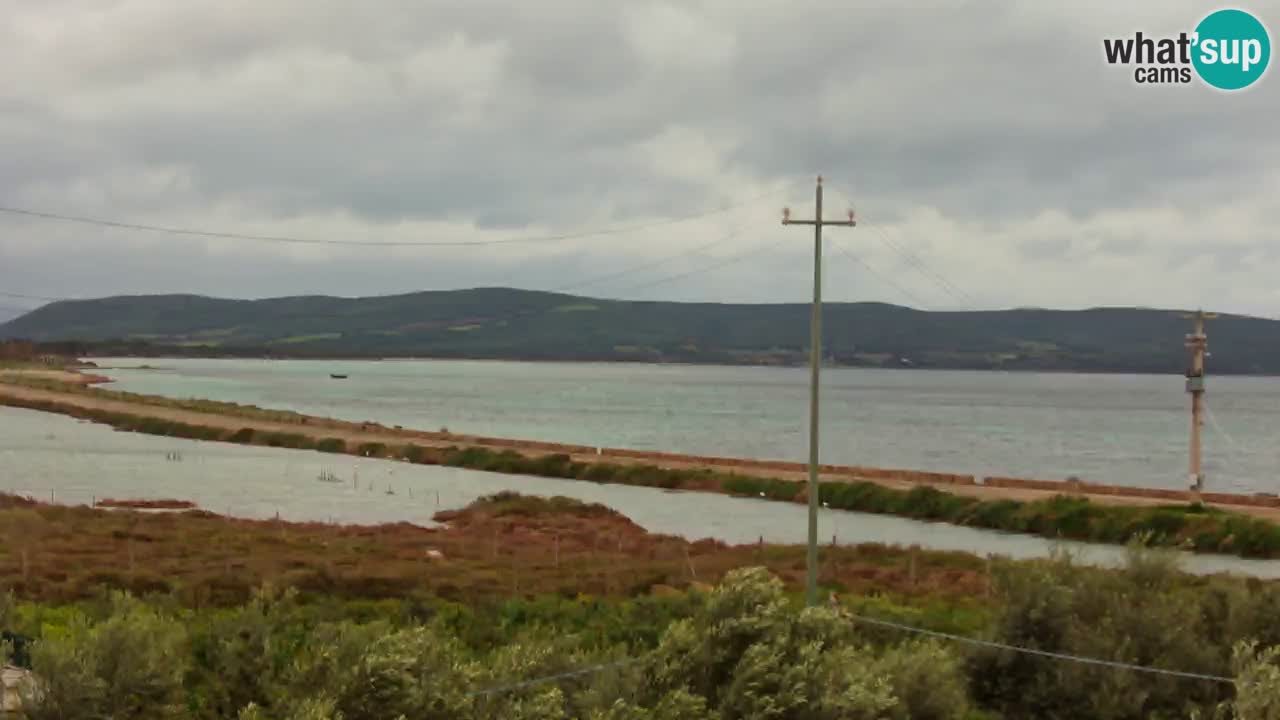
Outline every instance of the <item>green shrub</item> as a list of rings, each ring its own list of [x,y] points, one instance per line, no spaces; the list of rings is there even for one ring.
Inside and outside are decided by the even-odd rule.
[[[291,433],[282,433],[278,432],[268,434],[265,441],[268,446],[275,447],[301,449],[309,448],[314,446],[313,442],[306,435]]]
[[[346,450],[346,445],[344,439],[333,437],[322,439],[316,443],[316,450],[328,453],[344,453]]]
[[[611,463],[596,463],[588,465],[582,479],[598,483],[605,483],[610,482],[621,475],[621,467]]]
[[[59,634],[47,634],[34,645],[31,656],[34,674],[40,678],[39,688],[26,687],[21,690],[28,720],[97,717],[155,719],[178,716],[182,702],[184,627],[124,595],[115,595],[108,619],[96,623],[80,615]]]
[[[986,528],[1016,532],[1024,530],[1023,521],[1018,514],[1023,504],[1017,500],[1003,500],[985,501],[975,504],[965,516],[966,524]]]
[[[491,458],[493,454],[487,449],[476,447],[471,447],[460,449],[451,447],[446,452],[442,464],[450,466],[477,469],[481,469]]]
[[[387,456],[387,445],[377,442],[370,442],[358,445],[356,453],[362,456],[382,458]]]
[[[238,430],[230,436],[229,441],[234,443],[245,444],[252,443],[255,437],[255,429],[246,427]]]
[[[532,474],[548,477],[566,478],[573,477],[571,470],[571,457],[567,454],[560,453],[542,456],[532,462]]]

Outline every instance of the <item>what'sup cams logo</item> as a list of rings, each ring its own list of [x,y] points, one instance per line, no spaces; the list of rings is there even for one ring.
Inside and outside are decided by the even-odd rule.
[[[1136,66],[1133,72],[1134,82],[1141,84],[1190,84],[1195,74],[1204,83],[1214,88],[1227,91],[1241,90],[1254,84],[1265,74],[1270,58],[1270,36],[1263,23],[1250,13],[1236,9],[1222,9],[1205,16],[1191,33],[1183,32],[1175,37],[1153,38],[1137,32],[1133,38],[1104,39],[1103,44],[1106,61],[1112,65]]]

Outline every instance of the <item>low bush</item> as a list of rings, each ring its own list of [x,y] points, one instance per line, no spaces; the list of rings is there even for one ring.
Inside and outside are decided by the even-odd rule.
[[[291,433],[282,433],[278,432],[268,434],[265,439],[266,444],[271,447],[275,447],[299,449],[309,449],[315,447],[315,443],[307,436],[301,434]]]
[[[346,442],[340,438],[331,437],[322,439],[316,443],[315,449],[322,452],[331,453],[344,453],[346,450]]]
[[[388,451],[386,444],[377,442],[361,443],[357,448],[357,454],[362,456],[382,458],[387,457]]]
[[[422,464],[427,462],[429,458],[426,450],[420,446],[412,444],[407,444],[402,451],[401,456],[409,462],[417,464]]]
[[[246,427],[235,432],[229,437],[229,441],[234,443],[245,444],[252,443],[255,437],[255,429]]]

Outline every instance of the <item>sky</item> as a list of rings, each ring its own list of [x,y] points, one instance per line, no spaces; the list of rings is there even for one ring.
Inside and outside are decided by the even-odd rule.
[[[508,286],[620,298],[731,302],[805,302],[812,296],[813,230],[781,226],[781,208],[812,217],[815,175],[826,176],[826,216],[838,219],[854,208],[859,225],[826,230],[825,298],[834,301],[874,300],[930,309],[1034,307],[1159,306],[1280,316],[1280,78],[1273,69],[1249,90],[1226,94],[1199,84],[1143,86],[1103,60],[1103,38],[1188,32],[1214,5],[1180,0],[1124,3],[939,2],[923,3],[745,0],[658,2],[581,0],[324,3],[284,0],[8,0],[0,27],[0,207],[230,234],[297,238],[301,243],[180,235],[0,213],[0,314],[41,304],[32,298],[174,293],[250,298],[311,294],[355,296],[470,287]],[[1245,5],[1278,35],[1280,0]]]

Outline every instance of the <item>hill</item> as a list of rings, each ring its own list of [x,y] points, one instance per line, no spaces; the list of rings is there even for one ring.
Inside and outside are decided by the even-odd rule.
[[[311,296],[239,301],[190,295],[127,296],[54,303],[0,325],[0,337],[58,343],[76,353],[155,355],[163,354],[296,357],[416,357],[777,364],[801,364],[807,361],[809,306],[803,303],[764,305],[605,300],[497,287],[361,298]],[[1179,373],[1185,368],[1183,338],[1191,324],[1171,310],[1124,308],[932,312],[879,303],[829,303],[824,314],[825,353],[831,363],[843,365],[939,368],[1058,370]],[[1211,322],[1211,370],[1216,373],[1280,374],[1280,321],[1225,315]]]

